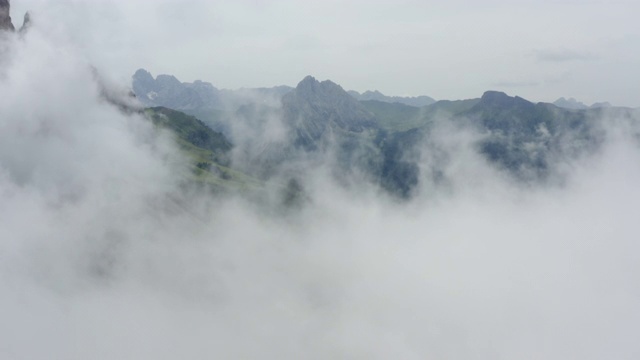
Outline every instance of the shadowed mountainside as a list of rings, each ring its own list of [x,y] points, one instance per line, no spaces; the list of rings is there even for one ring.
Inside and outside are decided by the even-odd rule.
[[[594,151],[601,145],[605,135],[599,119],[610,117],[621,118],[634,124],[638,114],[633,109],[610,107],[595,107],[583,109],[569,109],[546,103],[533,103],[517,96],[512,97],[498,91],[487,91],[479,99],[430,101],[427,106],[412,106],[388,97],[381,100],[356,100],[355,94],[328,80],[321,82],[308,75],[293,89],[285,87],[263,89],[263,93],[275,97],[276,101],[266,103],[257,98],[236,102],[223,113],[219,112],[213,126],[211,118],[203,123],[223,133],[227,140],[229,156],[215,158],[215,162],[233,167],[265,181],[277,174],[288,173],[284,178],[304,176],[306,167],[330,163],[336,177],[349,183],[348,178],[355,175],[377,183],[390,192],[404,198],[411,197],[419,182],[426,177],[432,181],[447,181],[442,169],[448,158],[436,145],[434,129],[446,125],[461,129],[472,129],[480,135],[475,142],[476,149],[491,164],[524,182],[548,181],[558,175],[557,164]],[[145,104],[161,102],[178,110],[197,112],[207,107],[213,112],[225,107],[222,92],[206,82],[181,83],[173,76],[161,75],[154,79],[147,71],[139,70],[134,76],[134,91],[147,93],[137,97]],[[273,139],[264,136],[275,126],[282,127],[282,136]],[[382,94],[369,92],[368,97],[381,99]],[[440,160],[425,162],[425,158]]]

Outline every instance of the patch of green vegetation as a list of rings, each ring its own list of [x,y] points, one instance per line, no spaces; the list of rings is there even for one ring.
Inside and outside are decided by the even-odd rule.
[[[147,113],[155,124],[162,126],[171,130],[178,135],[178,137],[200,148],[212,151],[216,155],[220,156],[231,150],[232,144],[220,133],[214,131],[197,118],[178,111],[162,107],[147,109]]]
[[[187,181],[192,181],[215,189],[230,190],[245,190],[259,188],[263,186],[261,181],[229,167],[229,153],[232,147],[231,143],[222,134],[212,130],[196,118],[178,111],[162,107],[146,109],[145,113],[157,127],[169,130],[175,137],[176,143],[188,161],[185,167],[185,172],[184,176]]]

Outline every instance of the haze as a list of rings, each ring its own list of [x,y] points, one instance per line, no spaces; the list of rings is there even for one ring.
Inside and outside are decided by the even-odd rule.
[[[637,359],[640,352],[639,226],[636,209],[640,201],[640,161],[638,119],[602,119],[603,143],[595,150],[570,159],[557,158],[561,172],[552,182],[521,183],[481,157],[473,142],[485,135],[474,129],[437,123],[432,141],[420,149],[421,182],[417,197],[402,202],[357,177],[348,187],[334,180],[329,164],[304,163],[307,202],[291,212],[241,195],[211,196],[197,188],[182,188],[182,156],[171,136],[139,114],[125,112],[104,99],[92,65],[113,79],[130,75],[139,66],[232,87],[293,83],[305,73],[315,73],[356,89],[378,88],[390,94],[411,92],[439,97],[476,96],[494,81],[537,81],[569,71],[568,81],[514,89],[520,96],[576,96],[583,100],[633,101],[632,46],[623,56],[620,49],[637,34],[629,25],[631,3],[607,6],[593,2],[572,13],[568,11],[578,4],[521,5],[522,20],[490,21],[515,14],[516,8],[499,3],[463,4],[433,8],[406,1],[406,9],[386,4],[317,5],[286,3],[127,2],[26,2],[13,4],[14,18],[25,8],[33,9],[35,24],[24,36],[3,33],[0,39],[0,359],[333,359]],[[568,23],[528,26],[543,13],[559,18],[563,8]],[[557,39],[551,34],[573,24],[586,32]],[[583,79],[593,64],[609,65],[608,70]],[[326,17],[341,8],[339,25],[330,25]],[[463,30],[453,24],[482,26],[482,31]],[[583,85],[601,81],[612,90]],[[494,58],[484,48],[504,51]],[[472,61],[471,49],[486,60]],[[487,14],[486,23],[474,21],[479,14]],[[399,28],[399,41],[387,35]],[[497,25],[513,24],[513,33]],[[246,133],[256,141],[263,134]],[[584,18],[594,14],[595,26]],[[587,53],[589,60],[570,55]],[[563,61],[533,60],[532,56]],[[299,33],[284,30],[294,25]]]
[[[640,61],[640,31],[635,16],[640,10],[638,1],[463,1],[321,1],[168,1],[135,0],[131,1],[85,0],[65,1],[25,0],[14,4],[14,14],[21,14],[28,9],[54,29],[72,37],[96,66],[125,83],[136,69],[143,67],[155,74],[173,74],[184,81],[205,80],[220,88],[260,87],[280,85],[294,85],[306,75],[332,80],[353,91],[378,90],[388,95],[427,95],[437,99],[476,98],[489,89],[514,93],[529,100],[551,102],[560,97],[574,97],[587,104],[606,101],[619,106],[639,107],[637,95],[640,91],[640,75],[636,66]]]

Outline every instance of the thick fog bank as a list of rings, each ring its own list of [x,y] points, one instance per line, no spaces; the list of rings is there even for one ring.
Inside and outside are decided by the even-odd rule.
[[[59,44],[35,27],[23,40],[3,39],[0,83],[0,359],[132,359],[225,358],[524,359],[528,358],[635,359],[639,353],[640,301],[637,205],[640,201],[640,154],[636,141],[611,128],[602,150],[567,166],[567,177],[562,186],[528,188],[514,183],[485,162],[465,135],[443,133],[441,147],[448,152],[443,186],[425,180],[416,200],[398,205],[364,183],[356,192],[334,184],[323,169],[316,169],[303,184],[310,200],[293,212],[272,217],[245,199],[181,195],[178,152],[170,140],[139,115],[127,115],[103,100],[90,67],[72,45]],[[423,174],[428,174],[431,158],[425,153]]]

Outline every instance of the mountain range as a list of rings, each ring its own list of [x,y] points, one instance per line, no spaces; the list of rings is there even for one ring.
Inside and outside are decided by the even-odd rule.
[[[320,81],[308,75],[294,88],[283,86],[259,89],[221,90],[206,82],[183,83],[168,74],[153,78],[149,72],[141,69],[134,74],[132,86],[137,98],[155,118],[164,116],[163,125],[178,133],[182,127],[198,128],[202,134],[182,137],[182,141],[204,151],[192,158],[199,173],[206,170],[213,179],[232,179],[228,175],[232,169],[241,183],[249,179],[253,184],[266,183],[277,177],[280,184],[289,184],[304,176],[310,165],[330,164],[336,177],[347,184],[353,177],[375,183],[388,192],[402,198],[410,198],[421,181],[447,182],[446,175],[442,170],[449,158],[437,145],[435,130],[444,124],[458,130],[472,129],[479,135],[473,145],[486,161],[515,179],[525,182],[552,181],[559,176],[559,164],[594,151],[602,144],[605,134],[603,119],[613,118],[635,124],[639,110],[609,106],[579,106],[578,101],[560,99],[554,103],[533,103],[523,98],[489,90],[477,99],[435,101],[429,97],[406,98],[389,97],[377,92],[358,93],[346,90],[330,80]],[[425,158],[436,158],[436,161],[425,162]],[[212,142],[202,142],[206,139],[218,139]]]
[[[435,102],[435,100],[428,96],[407,97],[393,96],[387,96],[376,90],[372,91],[366,91],[361,94],[356,91],[351,90],[347,92],[355,98],[360,101],[373,100],[390,103],[398,103],[411,106],[418,107],[426,106],[431,104]]]
[[[552,103],[559,107],[570,109],[579,109],[596,108],[611,107],[612,105],[607,102],[599,102],[595,103],[590,106],[578,101],[574,98],[564,99],[566,98],[562,97]]]
[[[153,75],[140,68],[132,77],[132,98],[106,86],[95,71],[96,80],[101,87],[101,96],[125,112],[144,114],[156,127],[165,129],[173,134],[179,149],[186,154],[185,179],[209,186],[216,191],[265,187],[270,182],[287,189],[288,198],[302,190],[299,179],[309,175],[309,169],[327,166],[343,185],[364,180],[376,184],[389,193],[404,198],[410,198],[421,181],[447,182],[446,167],[451,155],[439,143],[439,130],[448,126],[450,133],[473,131],[476,136],[471,145],[490,165],[523,183],[554,181],[561,177],[560,164],[597,150],[603,144],[609,122],[623,123],[633,136],[640,138],[640,110],[613,106],[605,102],[588,106],[572,98],[561,98],[552,103],[537,103],[496,91],[487,91],[479,98],[459,100],[436,100],[427,96],[410,97],[388,96],[376,91],[348,91],[330,80],[319,81],[308,75],[294,87],[284,86],[236,90],[220,89],[205,81],[182,82],[172,75]],[[0,0],[0,30],[15,32],[10,15],[9,0]],[[19,31],[28,30],[31,20],[28,12]]]

